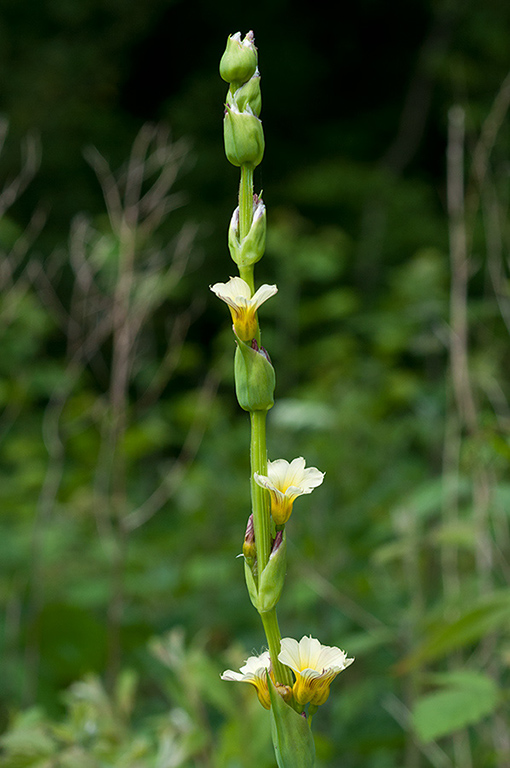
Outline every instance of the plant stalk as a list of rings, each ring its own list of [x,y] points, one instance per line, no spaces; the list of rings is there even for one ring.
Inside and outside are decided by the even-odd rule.
[[[251,411],[250,415],[251,429],[250,454],[251,474],[251,493],[254,530],[257,552],[258,574],[262,572],[266,566],[269,559],[271,544],[270,513],[268,492],[257,484],[254,479],[255,472],[261,475],[267,475],[266,423],[266,411]]]
[[[253,168],[244,164],[241,168],[241,174],[239,190],[239,236],[241,241],[248,235],[253,221]],[[248,266],[240,266],[239,269],[240,276],[250,287],[252,294],[254,293],[254,268],[252,264]]]
[[[277,658],[281,648],[281,636],[275,607],[271,611],[260,614],[268,645],[274,677],[278,683],[292,687],[293,683],[293,677],[290,668],[282,664]]]

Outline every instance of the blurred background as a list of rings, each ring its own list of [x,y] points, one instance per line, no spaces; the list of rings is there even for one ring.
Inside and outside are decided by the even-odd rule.
[[[264,647],[262,628],[245,590],[239,554],[249,509],[248,419],[233,397],[233,346],[228,312],[208,289],[235,272],[226,245],[227,225],[236,203],[238,172],[223,157],[222,118],[226,88],[217,71],[228,33],[253,29],[259,51],[266,153],[255,179],[268,208],[268,246],[256,279],[279,285],[279,295],[262,309],[263,338],[277,371],[277,401],[269,417],[269,458],[302,456],[326,473],[324,486],[297,502],[289,526],[289,575],[278,615],[284,636],[312,635],[357,657],[315,719],[318,768],[509,767],[508,690],[510,656],[509,297],[509,6],[496,0],[361,1],[330,10],[283,0],[261,0],[253,7],[199,0],[24,0],[3,0],[0,15],[0,499],[0,766],[154,766],[158,768],[273,768],[268,719],[251,688],[221,682],[218,675]]]

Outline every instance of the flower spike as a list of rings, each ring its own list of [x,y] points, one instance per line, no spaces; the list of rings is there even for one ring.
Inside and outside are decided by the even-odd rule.
[[[323,482],[324,474],[314,467],[305,468],[305,459],[300,457],[295,459],[290,463],[283,459],[278,459],[272,462],[268,460],[267,476],[254,473],[255,482],[260,486],[269,490],[271,498],[271,513],[276,525],[282,525],[286,523],[291,515],[294,501],[298,496],[309,494]]]

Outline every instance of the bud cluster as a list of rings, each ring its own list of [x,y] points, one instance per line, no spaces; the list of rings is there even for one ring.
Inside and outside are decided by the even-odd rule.
[[[261,347],[256,312],[260,303],[271,295],[276,286],[262,286],[253,296],[253,267],[264,255],[266,236],[266,209],[261,197],[253,193],[253,169],[261,163],[264,150],[264,136],[260,119],[261,103],[260,77],[258,69],[258,56],[251,30],[242,40],[240,32],[228,37],[226,48],[220,63],[220,75],[229,85],[225,103],[224,132],[225,152],[228,160],[235,166],[241,167],[241,178],[250,178],[249,187],[245,188],[231,219],[228,235],[228,244],[231,257],[248,283],[234,277],[229,284],[218,284],[211,289],[231,307],[233,328],[238,343],[235,362],[236,393],[241,407],[250,412],[267,410],[272,407],[275,382],[274,370],[266,353]]]
[[[228,160],[235,166],[248,166],[253,168],[259,165],[262,160],[265,145],[262,124],[259,118],[261,107],[260,75],[257,68],[258,56],[254,41],[253,32],[249,32],[242,41],[239,32],[228,37],[226,48],[220,63],[220,76],[230,85],[225,104],[224,131],[225,152]]]

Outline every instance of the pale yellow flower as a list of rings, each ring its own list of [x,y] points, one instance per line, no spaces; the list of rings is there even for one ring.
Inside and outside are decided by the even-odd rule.
[[[244,666],[240,667],[240,672],[236,672],[232,670],[226,670],[221,676],[222,680],[241,682],[247,682],[253,685],[256,689],[258,697],[260,702],[266,709],[270,709],[271,703],[267,678],[268,672],[277,692],[286,702],[290,701],[292,694],[292,690],[289,686],[281,684],[276,681],[272,670],[269,652],[265,651],[259,656],[253,656],[248,658]]]
[[[236,335],[243,341],[251,341],[257,335],[257,325],[256,312],[263,303],[277,292],[277,285],[263,284],[252,297],[249,285],[241,277],[231,277],[228,283],[217,283],[209,288],[229,306]]]
[[[305,459],[300,457],[288,462],[283,459],[278,459],[272,462],[268,460],[267,476],[254,473],[255,482],[260,486],[269,490],[271,498],[271,513],[276,525],[285,525],[291,514],[294,501],[298,496],[308,494],[323,482],[324,474],[314,467],[305,468]]]
[[[336,647],[324,646],[315,638],[305,636],[299,642],[292,638],[282,638],[281,643],[281,651],[278,657],[279,661],[292,669],[296,678],[293,688],[293,694],[296,701],[303,706],[309,702],[317,706],[323,704],[328,698],[330,685],[336,676],[353,662],[354,658],[347,658],[345,652]]]
[[[256,689],[259,700],[266,709],[270,709],[270,698],[267,679],[267,673],[270,669],[271,665],[269,652],[265,651],[259,656],[252,656],[248,658],[245,664],[240,668],[240,672],[236,672],[232,670],[226,670],[221,676],[222,680],[241,682],[247,682],[253,685]]]

